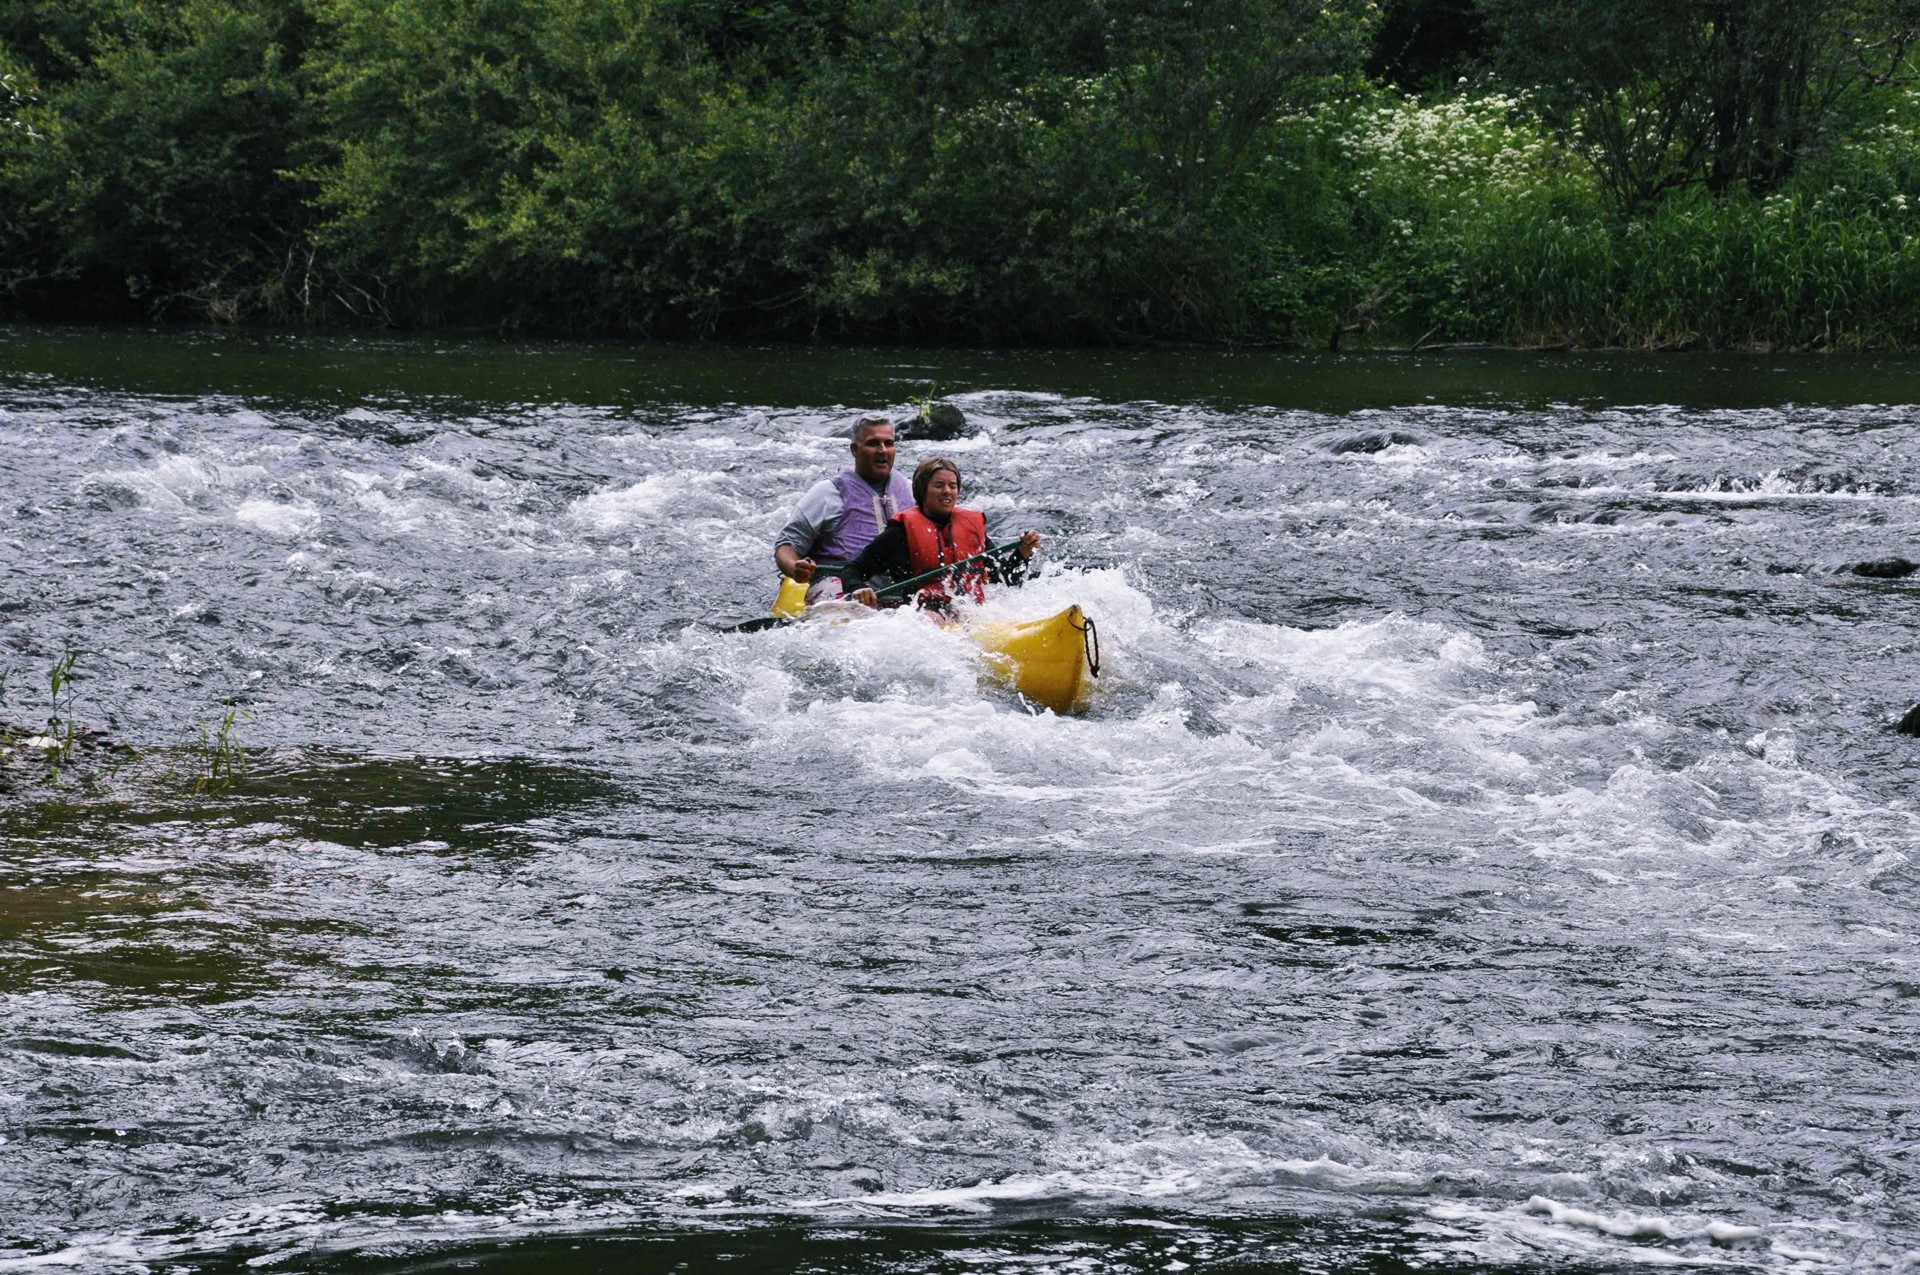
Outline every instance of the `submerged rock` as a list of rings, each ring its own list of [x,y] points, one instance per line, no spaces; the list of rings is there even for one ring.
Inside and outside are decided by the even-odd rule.
[[[1332,445],[1331,452],[1336,455],[1354,453],[1369,454],[1379,452],[1396,445],[1417,445],[1422,441],[1419,437],[1401,430],[1371,432],[1340,440]]]
[[[1907,710],[1896,726],[1896,732],[1911,736],[1920,736],[1920,704],[1917,704]]]
[[[70,757],[75,755],[133,751],[131,747],[117,739],[103,728],[73,723],[69,729],[63,724],[29,725],[0,720],[0,761],[40,761],[52,757]]]
[[[1854,575],[1871,578],[1896,579],[1905,577],[1920,569],[1920,565],[1902,558],[1896,557],[1854,564],[1851,569]]]
[[[35,726],[0,720],[0,797],[47,792],[49,786],[75,780],[88,789],[136,756],[136,750],[101,728],[73,724],[70,734],[64,723]]]

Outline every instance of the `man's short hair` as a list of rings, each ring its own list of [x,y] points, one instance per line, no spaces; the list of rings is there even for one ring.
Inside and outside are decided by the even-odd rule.
[[[912,480],[912,489],[916,504],[923,503],[926,491],[935,474],[943,470],[953,473],[957,484],[962,481],[960,468],[953,460],[940,456],[934,456],[923,461],[916,467]]]
[[[851,442],[856,445],[863,441],[866,433],[869,429],[884,425],[890,428],[895,428],[894,422],[884,414],[871,413],[859,417],[852,426],[850,432]]]

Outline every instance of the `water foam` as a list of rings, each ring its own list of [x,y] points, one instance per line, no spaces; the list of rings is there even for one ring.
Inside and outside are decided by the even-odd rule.
[[[235,521],[280,538],[294,538],[309,534],[320,517],[319,511],[308,503],[287,504],[255,498],[244,501],[234,512]]]
[[[700,472],[677,472],[651,475],[621,489],[594,493],[574,500],[569,507],[571,517],[595,531],[602,533],[633,528],[672,515],[733,519],[750,511],[725,491],[726,475]]]
[[[1049,1148],[1049,1156],[1061,1166],[1045,1172],[1013,1174],[972,1183],[799,1200],[793,1206],[823,1211],[848,1206],[870,1211],[921,1213],[960,1212],[987,1214],[1006,1204],[1045,1200],[1156,1201],[1214,1196],[1227,1191],[1280,1187],[1347,1193],[1401,1193],[1422,1183],[1418,1173],[1356,1166],[1323,1155],[1310,1158],[1277,1156],[1255,1150],[1242,1139],[1230,1135],[1174,1134],[1135,1141],[1062,1141]]]
[[[115,504],[127,499],[150,511],[188,516],[210,514],[237,493],[253,492],[271,481],[268,470],[256,465],[225,463],[182,454],[164,455],[145,468],[104,470],[84,476],[77,485],[82,496],[99,496]]]
[[[1112,812],[1169,819],[1196,801],[1218,810],[1222,831],[1195,841],[1201,849],[1238,841],[1223,832],[1232,810],[1253,807],[1320,822],[1348,801],[1420,808],[1429,803],[1406,786],[1417,757],[1381,766],[1421,740],[1443,739],[1456,768],[1524,777],[1531,764],[1509,745],[1535,721],[1534,706],[1487,700],[1476,687],[1490,665],[1480,644],[1453,631],[1396,616],[1314,632],[1241,621],[1167,624],[1119,572],[1057,571],[980,609],[985,618],[1030,618],[1077,598],[1099,617],[1106,671],[1086,718],[1035,715],[981,681],[981,659],[962,636],[901,612],[828,630],[799,625],[767,643],[776,653],[828,660],[856,693],[814,690],[788,672],[756,672],[740,703],[762,747],[831,751],[878,775],[935,780],[1005,803],[1095,803]],[[1300,696],[1311,693],[1335,718],[1294,721]],[[1226,730],[1202,728],[1203,716],[1217,720]],[[1430,767],[1432,749],[1417,754]]]

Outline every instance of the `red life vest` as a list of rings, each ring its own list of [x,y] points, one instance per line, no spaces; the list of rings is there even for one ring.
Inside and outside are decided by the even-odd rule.
[[[935,522],[915,508],[896,515],[906,531],[912,571],[915,575],[963,560],[987,548],[985,518],[980,511],[956,507],[944,526]],[[984,601],[985,562],[978,562],[959,572],[953,582],[976,601]],[[949,598],[947,580],[940,580],[922,589],[919,596],[921,606],[942,604]]]

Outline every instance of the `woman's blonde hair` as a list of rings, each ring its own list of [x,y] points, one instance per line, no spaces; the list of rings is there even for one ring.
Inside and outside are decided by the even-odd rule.
[[[950,459],[940,456],[934,456],[923,461],[916,467],[912,480],[912,490],[916,504],[923,504],[926,491],[936,473],[945,470],[953,474],[957,483],[962,482],[961,471],[957,464]]]

